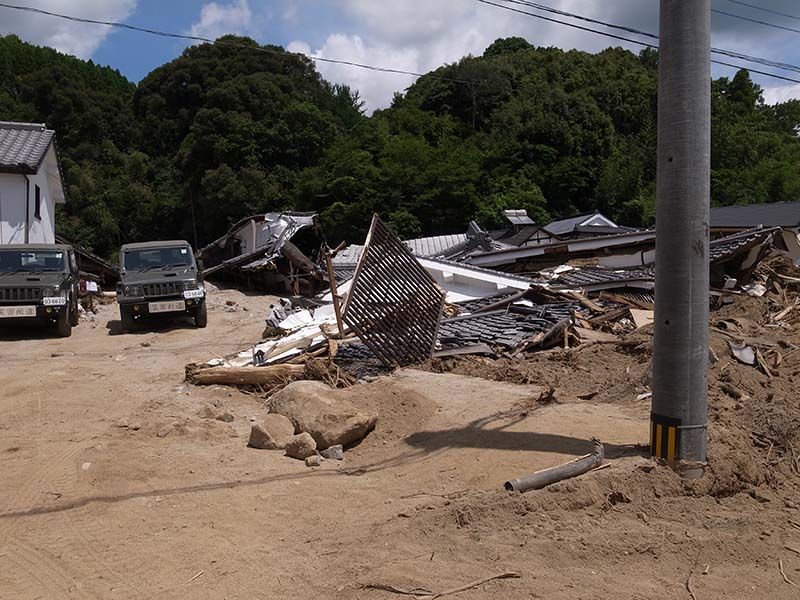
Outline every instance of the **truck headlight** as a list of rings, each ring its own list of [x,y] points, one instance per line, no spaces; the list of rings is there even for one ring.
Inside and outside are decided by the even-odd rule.
[[[199,282],[195,281],[186,281],[182,283],[183,287],[183,297],[188,300],[189,299],[197,299],[202,298],[205,294],[204,287]]]
[[[67,301],[66,298],[66,291],[59,287],[42,288],[42,303],[46,306],[58,306],[65,305]]]
[[[123,295],[128,296],[136,297],[137,296],[142,296],[142,285],[126,285],[122,288],[123,292]]]

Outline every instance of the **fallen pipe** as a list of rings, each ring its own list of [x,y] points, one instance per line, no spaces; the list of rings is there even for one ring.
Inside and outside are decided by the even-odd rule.
[[[583,474],[601,465],[604,459],[604,446],[598,439],[593,439],[594,445],[594,452],[583,456],[572,461],[558,466],[538,471],[528,475],[505,482],[505,490],[523,492],[533,489],[539,489],[556,482]]]

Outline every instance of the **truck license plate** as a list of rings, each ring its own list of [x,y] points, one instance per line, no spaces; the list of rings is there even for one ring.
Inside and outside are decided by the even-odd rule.
[[[36,306],[8,306],[6,307],[0,307],[0,318],[36,317]]]
[[[183,300],[178,301],[152,302],[148,304],[149,313],[157,313],[168,312],[185,311],[185,304]]]

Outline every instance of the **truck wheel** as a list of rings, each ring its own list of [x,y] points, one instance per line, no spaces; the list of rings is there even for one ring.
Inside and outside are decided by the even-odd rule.
[[[72,333],[72,325],[69,308],[66,305],[64,309],[57,317],[56,326],[59,337],[70,337]]]
[[[78,300],[75,298],[74,302],[70,302],[71,309],[70,311],[71,321],[71,325],[74,327],[79,324],[79,319]]]
[[[206,304],[204,301],[200,306],[195,309],[194,318],[194,323],[197,328],[205,328],[207,325],[207,309]]]
[[[132,313],[128,308],[120,307],[121,324],[121,328],[123,333],[128,333],[134,330],[134,318]]]

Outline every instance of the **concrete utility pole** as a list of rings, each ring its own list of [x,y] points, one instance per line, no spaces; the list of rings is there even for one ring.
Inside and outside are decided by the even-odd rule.
[[[660,25],[658,105],[655,329],[651,421],[651,453],[674,464],[679,460],[686,475],[699,475],[706,460],[707,431],[709,274],[710,136],[710,0],[660,0]]]

